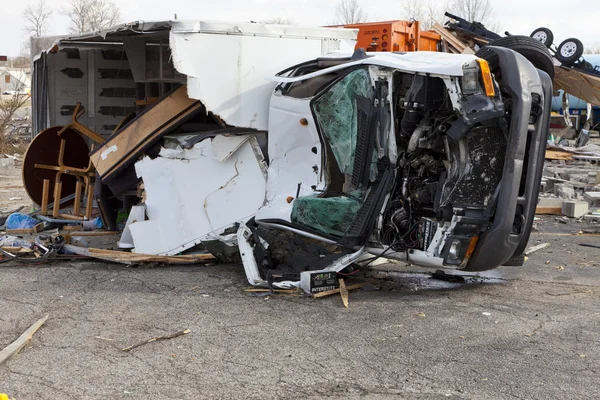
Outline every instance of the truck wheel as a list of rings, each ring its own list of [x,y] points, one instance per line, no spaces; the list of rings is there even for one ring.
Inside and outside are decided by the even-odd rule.
[[[532,37],[515,35],[504,37],[494,40],[489,43],[490,46],[495,46],[509,48],[522,55],[528,60],[537,68],[547,73],[552,80],[554,77],[554,65],[551,54],[546,46]],[[490,52],[486,50],[486,46],[476,51],[476,56],[486,59]]]
[[[533,31],[530,36],[531,37],[536,40],[543,44],[547,47],[550,48],[550,47],[553,43],[554,38],[551,30],[547,28],[543,27],[542,27]]]
[[[558,47],[555,56],[561,63],[567,66],[572,66],[582,56],[584,49],[583,45],[581,41],[575,38],[570,38],[563,41]]]

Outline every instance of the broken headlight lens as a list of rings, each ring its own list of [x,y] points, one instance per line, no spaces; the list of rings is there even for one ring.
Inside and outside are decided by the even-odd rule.
[[[478,236],[453,235],[446,243],[443,250],[444,260],[444,265],[453,265],[465,267],[475,250],[478,240]]]
[[[474,94],[480,92],[479,79],[479,68],[475,67],[465,68],[463,67],[462,88],[463,94]]]
[[[460,260],[461,241],[456,239],[452,241],[452,242],[449,249],[448,258],[454,260]]]

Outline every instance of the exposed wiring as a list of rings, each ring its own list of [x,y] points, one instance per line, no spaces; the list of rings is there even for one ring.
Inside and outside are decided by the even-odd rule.
[[[357,269],[353,271],[348,273],[337,272],[337,274],[344,276],[351,276],[356,274],[361,271],[361,269]]]
[[[385,257],[383,256],[388,253],[390,249],[399,242],[404,240],[413,230],[416,226],[417,227],[418,223],[415,223],[403,236],[397,239],[388,246],[381,254],[374,257],[366,264],[361,268],[365,268],[369,266],[372,262],[380,258],[381,258]],[[408,249],[403,250],[408,252]]]

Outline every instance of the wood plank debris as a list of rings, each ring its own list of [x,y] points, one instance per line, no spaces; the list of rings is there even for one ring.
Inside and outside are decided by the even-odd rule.
[[[41,327],[45,323],[48,318],[48,315],[36,322],[29,328],[15,341],[1,351],[0,352],[0,365],[4,364],[7,361],[13,357],[21,351],[31,340],[33,336]]]
[[[340,288],[332,289],[332,290],[316,293],[311,296],[314,298],[319,298],[337,294],[340,293]],[[363,286],[364,286],[364,283],[359,283],[361,284],[358,284],[346,286],[347,291],[349,291],[359,289]]]
[[[122,349],[122,351],[127,352],[128,352],[138,347],[154,342],[162,340],[167,340],[175,338],[181,336],[189,334],[192,331],[189,329],[185,329],[185,330],[168,335],[156,337],[143,341],[128,347]]]
[[[116,174],[126,166],[137,160],[142,152],[175,126],[188,118],[201,109],[200,101],[187,97],[187,85],[182,85],[157,102],[156,102],[119,131],[91,152],[90,158],[102,180]]]
[[[178,264],[192,264],[209,262],[217,259],[210,253],[203,254],[192,254],[172,256],[166,256],[132,253],[121,251],[108,250],[92,248],[86,248],[78,246],[68,245],[64,245],[64,249],[70,252],[80,255],[128,265],[143,263],[155,263]]]
[[[83,225],[64,225],[62,229],[66,231],[76,231],[81,230],[83,229]]]
[[[251,293],[266,293],[270,292],[274,293],[291,294],[296,294],[301,293],[301,290],[297,288],[295,289],[277,289],[257,288],[252,287],[244,289],[244,292]]]
[[[435,32],[441,36],[443,40],[447,43],[453,53],[461,54],[465,52],[469,47],[462,41],[452,34],[452,32],[436,21],[432,28]]]
[[[32,249],[25,247],[24,247],[3,246],[2,245],[1,249],[12,254],[19,254],[32,253],[33,251]]]
[[[541,244],[527,248],[524,252],[524,255],[528,256],[533,253],[537,251],[541,250],[549,246],[551,244],[549,243],[543,243]]]
[[[340,294],[344,307],[347,308],[349,307],[349,293],[344,281],[344,279],[339,279],[339,286]]]
[[[40,222],[32,228],[20,229],[6,229],[6,234],[17,235],[28,234],[33,235],[38,233],[42,231],[44,227],[44,226],[43,222]]]
[[[551,150],[546,150],[545,157],[546,159],[551,160],[572,160],[573,158],[573,154],[568,152],[563,151]]]
[[[535,213],[535,214],[546,215],[562,215],[562,206],[560,207],[537,207]]]

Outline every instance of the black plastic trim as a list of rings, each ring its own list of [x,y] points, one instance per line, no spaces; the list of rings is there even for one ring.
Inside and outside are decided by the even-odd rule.
[[[495,216],[487,231],[481,234],[475,251],[464,269],[468,271],[482,271],[492,269],[505,263],[527,242],[533,219],[539,188],[547,137],[552,85],[547,74],[538,70],[522,56],[510,49],[491,46],[487,47],[498,56],[500,69],[502,73],[502,88],[505,93],[509,93],[513,103],[506,154],[513,156],[505,160]],[[531,137],[531,141],[528,172],[524,196],[518,197],[528,136],[529,120],[532,104],[532,92],[543,96],[543,117],[539,120]],[[524,204],[524,213],[525,227],[520,234],[511,234],[517,208],[517,203]]]

